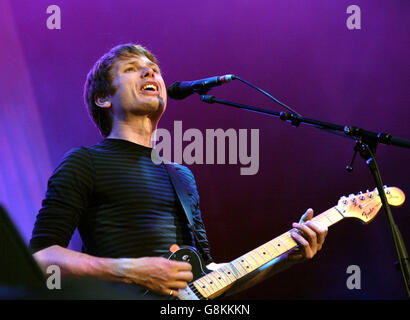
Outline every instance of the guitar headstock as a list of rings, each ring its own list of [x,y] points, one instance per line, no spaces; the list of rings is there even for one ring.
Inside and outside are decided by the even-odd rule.
[[[377,188],[373,189],[375,190],[369,191],[367,189],[366,193],[359,192],[357,195],[352,194],[347,197],[340,198],[337,208],[344,217],[349,217],[356,218],[367,224],[373,220],[381,208],[382,206],[381,200]],[[401,206],[405,200],[405,195],[403,191],[396,187],[386,187],[385,185],[384,190],[388,202],[390,206],[397,207]]]

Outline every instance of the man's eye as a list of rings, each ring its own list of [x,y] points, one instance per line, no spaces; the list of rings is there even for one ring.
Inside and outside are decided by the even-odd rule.
[[[134,67],[130,67],[126,69],[125,68],[124,72],[128,72],[135,71],[135,68]]]

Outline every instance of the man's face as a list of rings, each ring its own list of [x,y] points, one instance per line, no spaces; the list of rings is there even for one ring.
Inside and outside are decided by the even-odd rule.
[[[115,62],[111,70],[113,78],[114,79],[112,84],[116,89],[115,94],[110,97],[114,114],[114,116],[124,119],[130,114],[139,115],[146,115],[158,120],[165,110],[167,99],[166,87],[158,65],[154,63],[145,56],[132,56],[134,57],[120,59]]]

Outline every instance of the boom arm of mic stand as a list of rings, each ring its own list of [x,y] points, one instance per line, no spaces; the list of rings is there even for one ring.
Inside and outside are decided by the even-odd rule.
[[[392,136],[391,134],[385,133],[379,133],[368,131],[358,127],[350,126],[344,126],[309,118],[302,117],[292,113],[284,112],[278,112],[229,101],[219,99],[211,95],[201,95],[199,100],[211,104],[216,103],[250,111],[264,114],[277,117],[284,121],[290,122],[293,126],[298,127],[302,123],[313,126],[319,129],[338,131],[343,132],[345,136],[351,138],[364,137],[372,139],[379,143],[401,147],[410,149],[410,140]]]
[[[225,105],[258,113],[260,113],[272,116],[277,117],[284,121],[289,121],[294,127],[298,127],[301,122],[312,125],[320,129],[324,129],[333,130],[343,131],[344,127],[312,119],[308,119],[297,115],[292,113],[284,112],[277,112],[269,110],[251,106],[229,101],[218,99],[211,95],[201,95],[200,99],[204,102],[211,104],[216,103]]]

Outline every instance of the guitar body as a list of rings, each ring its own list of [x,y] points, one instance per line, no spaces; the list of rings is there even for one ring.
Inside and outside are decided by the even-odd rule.
[[[168,259],[183,262],[187,262],[191,264],[192,268],[193,277],[193,281],[207,274],[212,271],[207,269],[204,261],[200,255],[196,248],[189,246],[184,246],[172,253],[171,254]]]
[[[211,270],[207,269],[205,262],[196,248],[188,246],[177,247],[179,248],[165,256],[163,256],[171,260],[190,263],[192,267],[193,280],[189,283],[187,289],[179,289],[179,293],[178,297],[168,297],[162,296],[148,290],[145,290],[144,297],[148,299],[163,300],[165,299],[170,300],[174,300],[178,299],[183,300],[200,300],[205,299],[195,288],[193,284],[196,280],[201,278],[211,272]]]
[[[191,300],[204,299],[195,289],[192,285],[194,281],[206,275],[211,272],[206,266],[204,261],[197,249],[193,247],[189,246],[182,246],[177,250],[171,253],[168,259],[182,262],[186,262],[190,263],[192,267],[193,279],[188,285],[187,289],[181,290],[179,292],[180,296],[182,294],[180,298],[184,299],[185,295]]]

